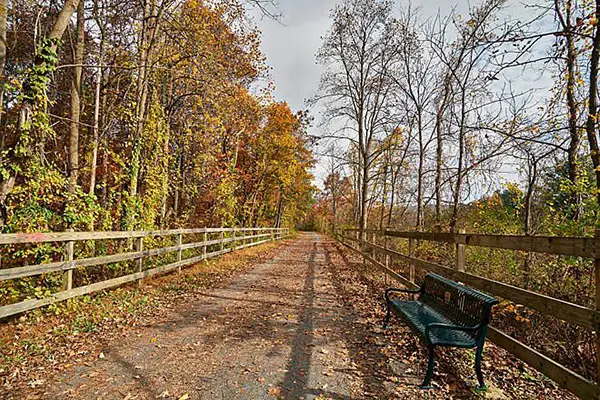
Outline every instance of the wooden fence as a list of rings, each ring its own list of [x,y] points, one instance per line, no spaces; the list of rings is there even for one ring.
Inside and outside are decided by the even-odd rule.
[[[596,332],[597,378],[595,383],[589,380],[534,349],[493,327],[488,332],[489,339],[556,382],[563,387],[584,399],[599,399],[600,365],[600,287],[600,231],[596,232],[595,238],[492,235],[485,235],[458,233],[433,233],[366,230],[362,239],[358,229],[347,229],[336,235],[337,239],[344,245],[359,254],[382,271],[411,289],[416,288],[415,279],[415,268],[425,271],[431,271],[464,283],[472,287]],[[594,259],[595,273],[596,305],[594,309],[568,302],[504,283],[465,272],[465,246],[475,246],[569,256],[575,256]],[[415,241],[428,241],[453,244],[455,248],[454,266],[447,266],[413,257],[413,245]],[[409,239],[408,254],[404,254],[389,248],[388,244],[389,238],[398,238]],[[409,277],[404,276],[391,269],[390,262],[393,258],[409,265]],[[376,234],[385,241],[383,246],[376,244]],[[384,262],[376,259],[376,254],[384,255]]]
[[[99,232],[26,233],[8,234],[0,234],[0,262],[7,246],[47,243],[61,243],[64,247],[64,257],[61,261],[3,269],[0,269],[0,281],[23,278],[60,271],[63,275],[63,290],[46,297],[30,299],[12,304],[0,306],[0,319],[68,299],[121,285],[177,269],[180,273],[183,267],[192,265],[204,260],[241,249],[280,239],[288,235],[288,229],[264,228],[201,228],[163,231]],[[138,272],[78,287],[73,288],[73,270],[81,268],[119,263],[136,259]],[[135,245],[135,249],[117,254],[78,259],[74,258],[75,243],[85,241],[116,240],[126,240]],[[144,260],[150,257],[175,253],[178,261],[148,269],[144,269]],[[172,241],[176,241],[176,245],[160,248],[144,249],[144,238],[168,238]],[[202,254],[183,259],[184,250],[202,249]],[[186,243],[186,237],[202,235],[203,241]],[[208,250],[217,246],[218,250]],[[208,236],[219,236],[216,239]],[[134,247],[128,244],[128,248]]]

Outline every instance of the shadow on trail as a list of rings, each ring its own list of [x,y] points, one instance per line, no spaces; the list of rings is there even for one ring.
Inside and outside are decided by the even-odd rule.
[[[285,375],[281,386],[284,392],[284,399],[296,399],[305,395],[309,377],[313,338],[313,325],[315,312],[314,308],[315,294],[315,258],[317,250],[317,243],[314,242],[308,261],[308,268],[305,276],[301,309],[298,316],[298,327],[293,340],[291,352],[291,358],[287,366],[287,371]]]
[[[302,303],[298,318],[298,327],[292,342],[291,357],[287,365],[287,371],[281,385],[283,392],[283,399],[294,400],[311,395],[317,398],[324,398],[336,400],[355,400],[353,397],[325,390],[310,387],[309,378],[315,338],[315,317],[321,308],[315,307],[316,291],[315,287],[316,271],[316,255],[318,251],[317,242],[314,242],[308,261],[308,265],[304,282]],[[331,326],[338,339],[342,338],[344,329],[338,326]]]
[[[160,398],[161,393],[157,387],[153,384],[151,379],[147,375],[142,373],[138,370],[134,364],[124,358],[116,352],[108,353],[109,358],[117,364],[121,369],[125,371],[132,376],[136,376],[135,389],[138,393],[144,393],[150,396],[150,398]]]
[[[209,294],[200,292],[197,292],[196,295],[200,297],[204,297],[210,299],[219,299],[240,302],[258,303],[260,304],[276,306],[284,306],[288,307],[293,306],[292,304],[280,301],[271,301],[250,299],[241,297],[222,296],[213,294]]]

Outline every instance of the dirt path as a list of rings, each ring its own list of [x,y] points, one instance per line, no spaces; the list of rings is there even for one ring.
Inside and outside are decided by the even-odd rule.
[[[226,288],[196,293],[193,300],[173,311],[163,324],[139,328],[137,333],[103,350],[103,357],[92,364],[82,366],[55,380],[46,391],[47,398],[112,399],[178,399],[187,395],[191,399],[271,399],[276,398],[299,399],[325,398],[340,399],[362,398],[366,390],[362,377],[366,375],[364,357],[358,350],[364,339],[364,334],[355,328],[357,317],[337,299],[341,296],[330,271],[329,247],[333,245],[315,234],[304,234],[281,250],[275,259],[251,269]]]

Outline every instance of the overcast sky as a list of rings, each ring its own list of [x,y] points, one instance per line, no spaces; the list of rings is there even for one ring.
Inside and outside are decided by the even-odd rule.
[[[323,68],[316,63],[315,55],[321,44],[321,38],[330,26],[330,12],[338,0],[277,0],[282,17],[281,21],[277,22],[267,18],[256,18],[256,22],[262,32],[262,51],[267,56],[268,64],[272,67],[271,77],[275,85],[275,100],[280,101],[287,101],[295,112],[307,108],[305,101],[316,93]],[[395,0],[397,8],[406,8],[410,3],[424,18],[433,17],[439,12],[443,14],[449,12],[455,7],[458,13],[467,14],[470,1],[463,0]],[[323,161],[315,170],[316,183],[319,187],[326,174]],[[510,3],[511,13],[523,13],[523,3],[517,0]],[[319,110],[314,108],[311,112],[316,121],[310,134],[319,134],[317,123],[320,119]]]
[[[331,10],[338,0],[278,0],[279,8],[283,15],[281,23],[265,18],[256,20],[263,34],[262,39],[262,49],[268,58],[268,62],[272,67],[272,77],[276,86],[276,99],[287,101],[294,110],[299,110],[305,108],[305,100],[313,95],[316,91],[322,70],[320,66],[316,64],[315,55],[321,44],[321,37],[325,34],[331,23],[329,18]],[[447,0],[412,0],[412,6],[421,8],[422,15],[431,16],[436,14],[438,9],[443,12],[451,9],[456,2]],[[407,7],[408,1],[396,0],[397,7]],[[463,8],[467,8],[467,1],[462,1]]]

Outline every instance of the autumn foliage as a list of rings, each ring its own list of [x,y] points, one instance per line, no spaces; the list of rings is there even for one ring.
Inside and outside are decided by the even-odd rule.
[[[294,226],[310,206],[312,157],[305,134],[306,117],[273,99],[265,56],[260,51],[260,32],[252,26],[245,5],[237,1],[178,1],[119,2],[111,0],[70,1],[59,7],[55,2],[12,2],[7,23],[0,149],[0,178],[1,228],[3,232],[34,231],[147,229],[186,226]],[[56,28],[66,11],[74,21],[78,4],[84,7],[83,65],[75,63],[77,39],[74,24],[67,25],[61,38],[45,41],[32,30],[37,22],[44,35]],[[72,76],[78,67],[83,68],[78,100],[73,97]],[[81,117],[71,111],[79,108]]]

